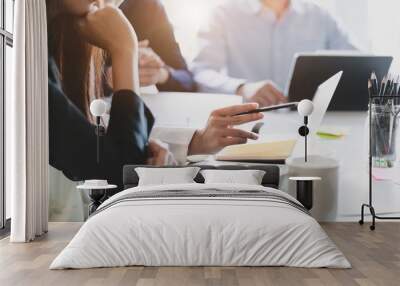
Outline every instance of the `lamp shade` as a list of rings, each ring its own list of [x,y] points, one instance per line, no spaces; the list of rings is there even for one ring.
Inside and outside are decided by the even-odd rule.
[[[98,117],[99,117],[105,114],[106,110],[106,105],[104,101],[100,99],[95,99],[97,100],[93,100],[90,105],[90,111],[93,116]]]
[[[313,102],[307,99],[300,101],[300,103],[298,105],[298,113],[303,117],[311,115],[313,113],[314,107]]]

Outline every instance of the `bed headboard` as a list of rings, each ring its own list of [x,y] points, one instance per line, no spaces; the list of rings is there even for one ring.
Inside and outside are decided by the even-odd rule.
[[[231,170],[262,170],[266,172],[262,182],[263,186],[275,188],[279,188],[280,171],[278,166],[266,165],[251,165],[247,166],[243,165],[225,165],[221,166],[199,165],[194,166],[199,167],[203,170],[208,169]],[[182,168],[186,166],[175,166],[157,167],[138,165],[125,165],[123,169],[123,179],[124,189],[135,187],[138,185],[139,178],[137,172],[136,174],[135,168],[139,167],[154,168]],[[198,183],[204,183],[204,179],[200,173],[196,176],[195,181]]]

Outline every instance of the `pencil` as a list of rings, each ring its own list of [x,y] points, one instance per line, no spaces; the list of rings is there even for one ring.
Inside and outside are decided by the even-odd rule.
[[[369,97],[370,97],[374,94],[372,81],[370,80],[368,80],[368,89]]]
[[[397,76],[396,81],[394,81],[390,94],[390,95],[395,96],[397,93],[397,89],[399,80],[399,76]]]
[[[379,93],[378,80],[375,72],[373,71],[371,75],[371,79],[373,91],[373,94],[376,95]]]
[[[387,96],[385,95],[390,95],[389,92],[390,92],[392,83],[391,74],[389,74],[387,80],[384,91],[384,95]]]
[[[383,95],[386,83],[386,76],[384,76],[381,82],[379,93],[378,95],[381,96]]]

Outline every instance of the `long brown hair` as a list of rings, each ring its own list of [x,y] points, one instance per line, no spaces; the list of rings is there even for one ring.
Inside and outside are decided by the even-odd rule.
[[[75,17],[60,12],[61,0],[46,0],[48,25],[49,51],[49,56],[53,57],[60,73],[62,86],[63,91],[67,96],[82,112],[88,119],[91,119],[89,108],[91,99],[103,96],[103,90],[102,86],[104,63],[104,54],[102,50],[89,44],[77,33]]]

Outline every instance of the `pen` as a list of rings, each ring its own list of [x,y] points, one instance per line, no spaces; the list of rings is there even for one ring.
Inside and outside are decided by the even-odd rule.
[[[400,96],[400,85],[397,91],[397,95]]]
[[[399,81],[399,76],[397,76],[397,78],[393,85],[390,95],[392,95],[392,96],[397,94],[398,85]]]
[[[271,106],[269,107],[261,108],[249,111],[236,114],[235,116],[244,115],[249,114],[266,112],[276,110],[287,108],[297,107],[298,103],[299,102],[290,102],[292,103],[288,103],[277,105]]]
[[[399,104],[400,88],[400,84],[398,83],[397,95],[395,90],[395,95],[399,96],[396,98],[396,104]]]

